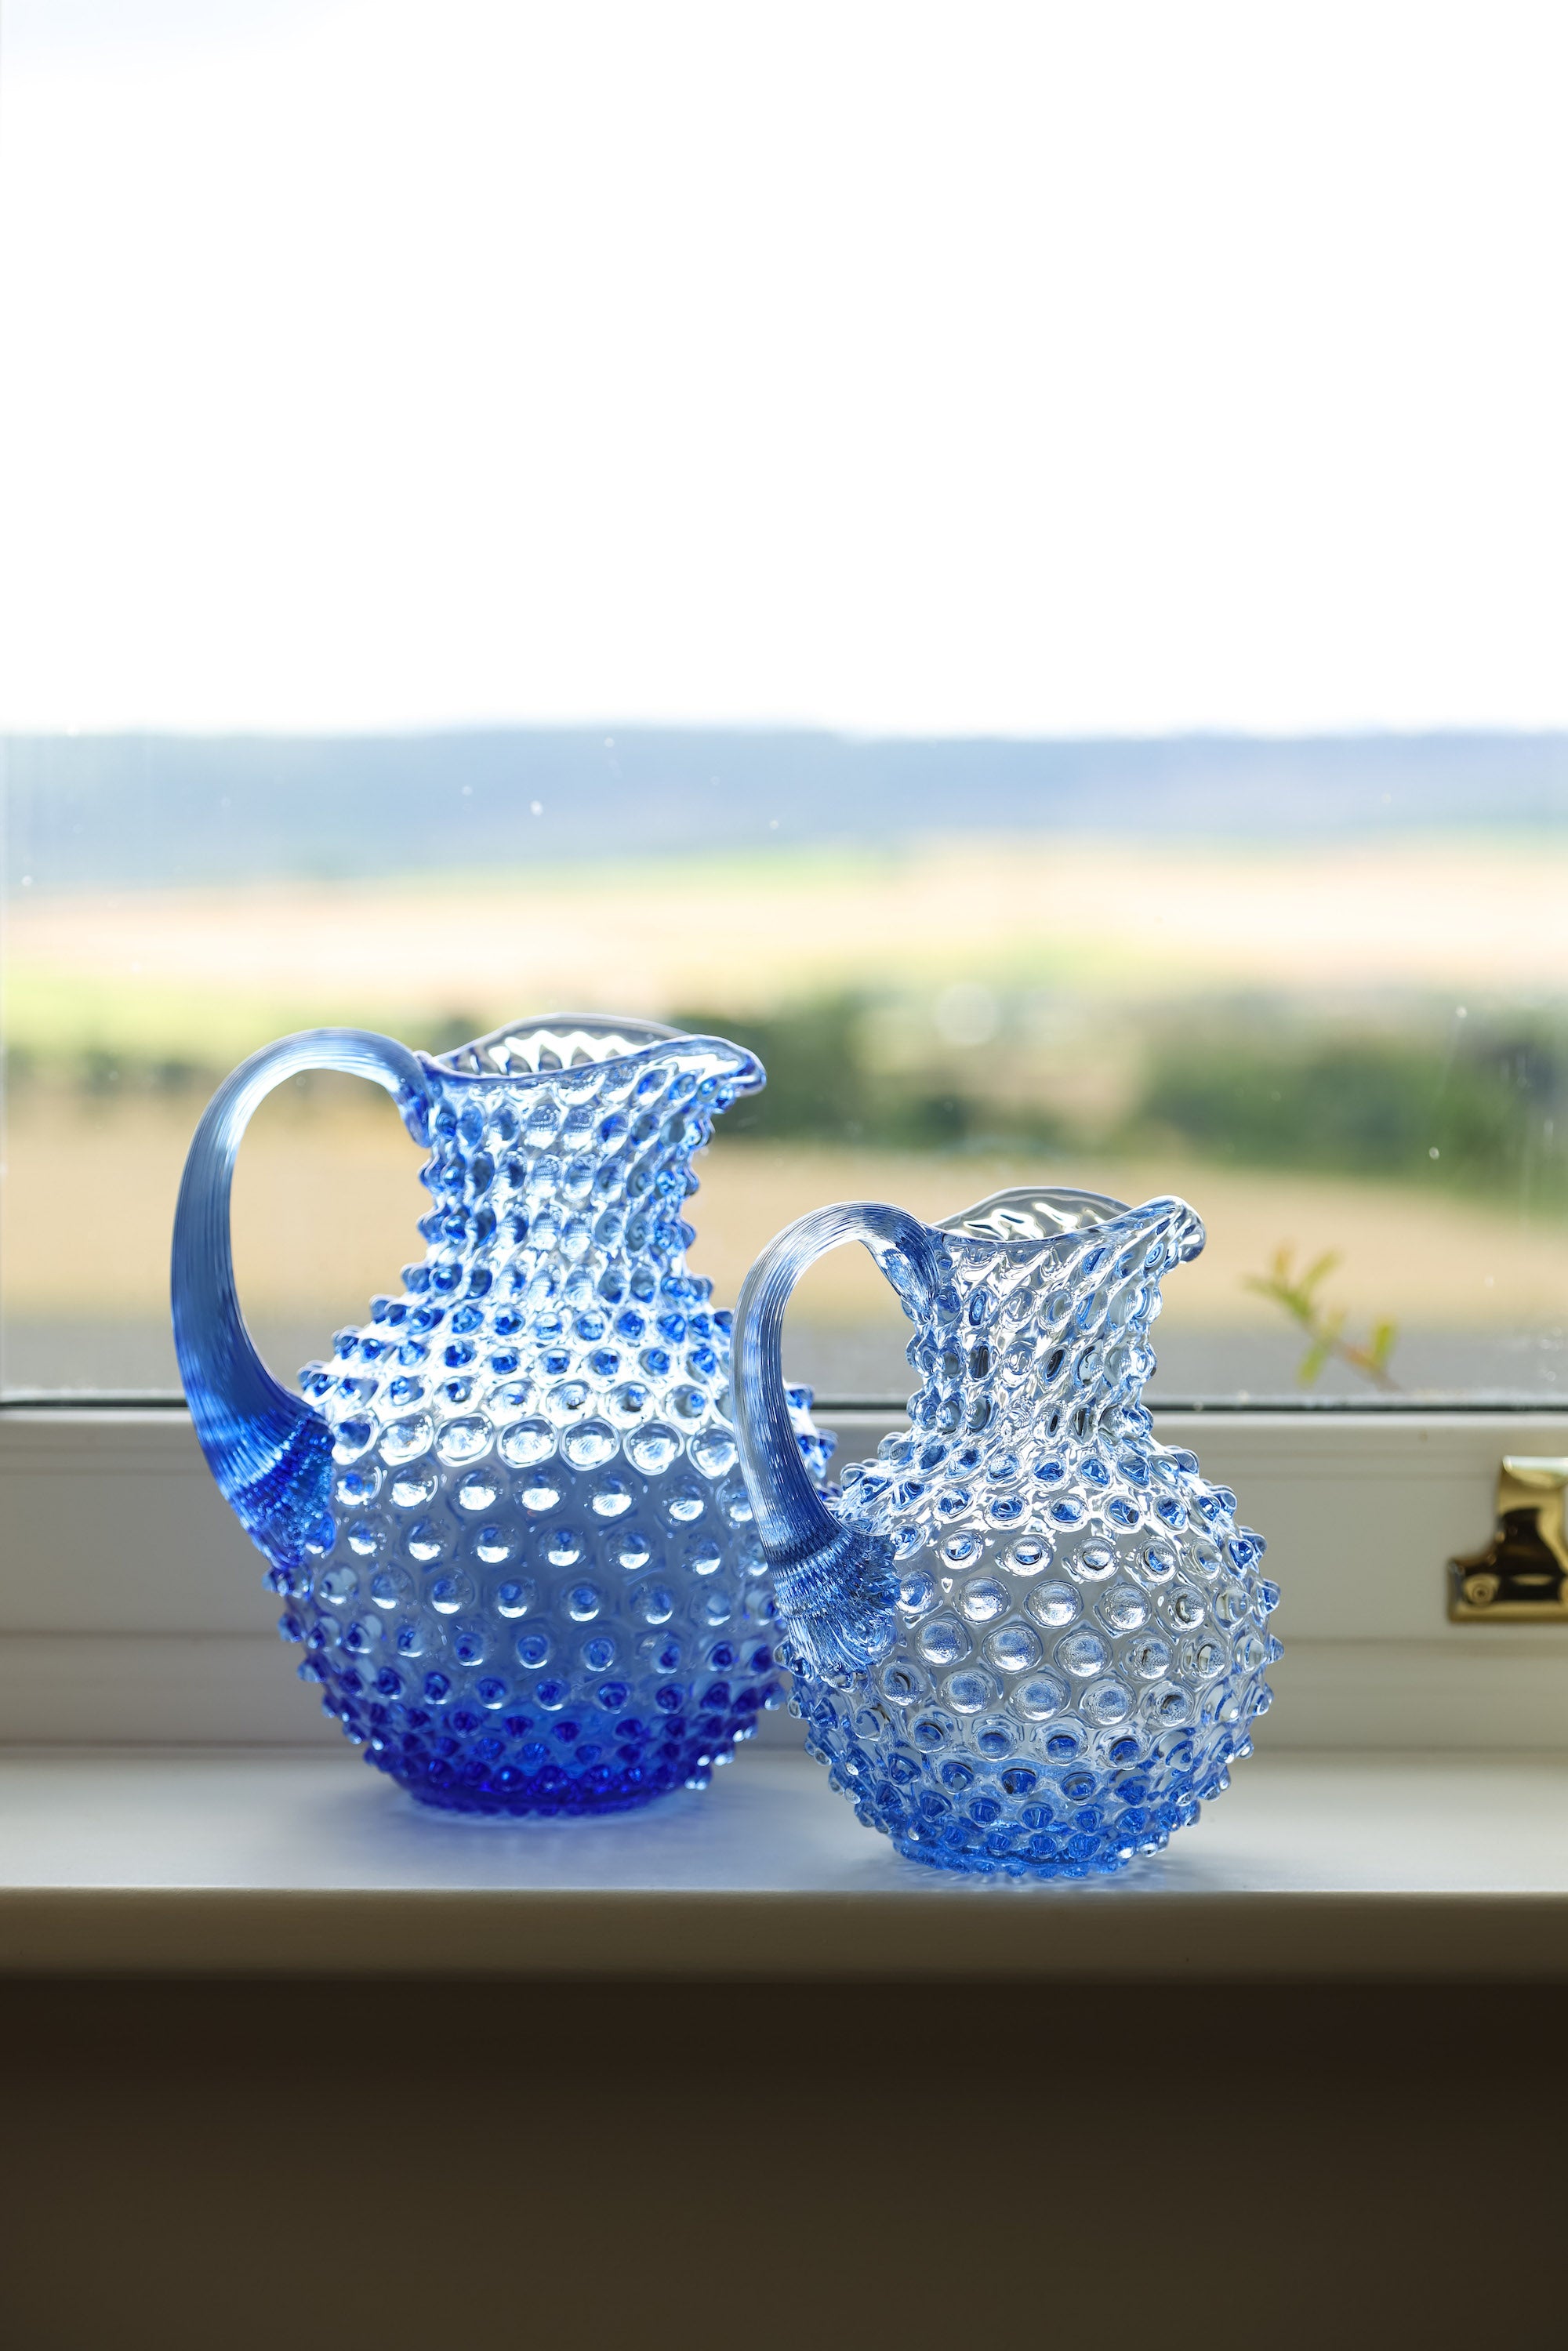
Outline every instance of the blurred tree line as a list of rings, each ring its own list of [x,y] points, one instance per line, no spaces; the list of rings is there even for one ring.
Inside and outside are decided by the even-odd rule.
[[[963,1083],[937,1052],[922,1068],[889,1070],[867,1047],[867,999],[846,995],[821,999],[768,1017],[735,1016],[710,1008],[676,1011],[672,1025],[698,1033],[721,1034],[757,1054],[768,1075],[764,1091],[737,1102],[726,1116],[724,1134],[775,1141],[810,1139],[911,1150],[1001,1142],[1058,1143],[1070,1139],[1068,1128],[1043,1102],[1036,1111],[998,1105],[982,1083]]]
[[[673,1015],[677,1026],[727,1035],[758,1053],[768,1071],[768,1088],[727,1114],[725,1132],[770,1140],[846,1141],[893,1147],[1064,1146],[1106,1153],[1172,1147],[1210,1161],[1375,1177],[1432,1180],[1463,1190],[1528,1189],[1535,1198],[1568,1200],[1568,1010],[1455,1018],[1311,1026],[1295,1008],[1211,1001],[1142,1014],[1141,1074],[1114,1118],[1087,1124],[1057,1108],[1044,1091],[1033,1102],[1019,1097],[1018,1061],[1028,1053],[1006,1036],[961,1061],[935,1051],[926,1069],[887,1069],[866,1050],[865,1001],[841,996],[766,1019],[731,1017],[700,1007]]]
[[[1109,1155],[1169,1150],[1212,1162],[1411,1181],[1568,1207],[1568,1007],[1467,1012],[1416,1002],[1312,1011],[1299,999],[1214,998],[1115,1007],[1062,997],[1069,1042],[1040,1051],[1036,1005],[998,1000],[995,1033],[962,1048],[940,1034],[929,1005],[900,1000],[903,1050],[885,1050],[888,999],[840,993],[757,1017],[707,1005],[677,1008],[668,1017],[684,1029],[727,1035],[758,1053],[768,1074],[765,1092],[737,1102],[725,1119],[725,1137],[913,1150],[1025,1149]],[[189,1108],[224,1072],[173,1055],[140,1058],[87,1047],[46,1060],[12,1049],[5,1081],[17,1107],[37,1086],[105,1103],[137,1096]],[[473,1012],[453,1011],[410,1029],[429,1050],[446,1050],[490,1025]],[[1124,1067],[1097,1109],[1070,1078],[1120,1054]],[[289,1084],[306,1101],[320,1088],[341,1100],[341,1085],[306,1075]]]

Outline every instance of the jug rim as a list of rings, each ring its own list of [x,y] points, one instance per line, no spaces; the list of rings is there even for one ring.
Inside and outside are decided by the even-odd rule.
[[[960,1238],[1013,1242],[1047,1241],[1093,1228],[1128,1212],[1132,1204],[1071,1186],[1023,1186],[1003,1188],[937,1221],[934,1228]]]
[[[570,1071],[655,1059],[670,1048],[704,1047],[731,1058],[727,1075],[739,1092],[756,1090],[764,1081],[758,1057],[730,1040],[703,1032],[688,1031],[643,1019],[606,1014],[562,1012],[519,1018],[438,1055],[421,1050],[416,1058],[440,1080],[475,1085],[531,1086],[554,1082]],[[509,1066],[494,1062],[495,1054],[510,1047],[519,1055]],[[493,1057],[490,1067],[460,1066],[486,1053]]]
[[[1161,1195],[1136,1205],[1071,1186],[1028,1186],[1004,1188],[936,1222],[931,1229],[958,1239],[1017,1250],[1045,1249],[1064,1240],[1085,1238],[1123,1222],[1179,1220],[1185,1225],[1179,1260],[1188,1261],[1201,1251],[1207,1236],[1201,1219],[1187,1201],[1176,1195]]]

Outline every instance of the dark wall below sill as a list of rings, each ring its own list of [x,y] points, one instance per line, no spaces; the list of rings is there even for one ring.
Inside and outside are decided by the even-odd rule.
[[[984,2351],[1121,2341],[1213,2351],[1558,2346],[1565,2339],[1559,2272],[1567,2062],[1547,1994],[1377,1988],[643,1986],[8,1983],[1,1987],[0,2336],[12,2351],[402,2351],[402,2346],[549,2344],[570,2351],[876,2346]]]

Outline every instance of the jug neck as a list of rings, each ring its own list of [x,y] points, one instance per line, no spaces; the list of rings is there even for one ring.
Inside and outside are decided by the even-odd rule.
[[[975,1463],[1001,1447],[1027,1454],[1071,1447],[1109,1447],[1150,1429],[1141,1393],[1156,1368],[1150,1328],[1160,1311],[1162,1272],[1201,1247],[1201,1227],[1186,1203],[1161,1201],[1112,1218],[1098,1228],[1038,1241],[996,1240],[944,1231],[940,1285],[934,1290],[908,1358],[924,1377],[909,1408],[916,1455],[930,1470],[972,1452]]]
[[[439,1060],[422,1056],[430,1086],[432,1155],[421,1175],[434,1203],[419,1227],[428,1247],[424,1262],[404,1270],[410,1292],[473,1301],[639,1297],[690,1304],[706,1297],[711,1284],[686,1272],[685,1258],[694,1235],[681,1210],[698,1185],[690,1162],[710,1137],[714,1120],[737,1094],[762,1082],[754,1057],[723,1040],[616,1026],[554,1023],[549,1030],[513,1031]],[[641,1035],[653,1040],[633,1051],[607,1050]]]

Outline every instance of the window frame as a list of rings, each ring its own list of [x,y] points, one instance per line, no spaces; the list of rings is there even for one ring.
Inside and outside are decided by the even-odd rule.
[[[1236,1488],[1240,1517],[1264,1532],[1284,1597],[1277,1622],[1285,1653],[1271,1677],[1277,1700],[1259,1740],[1279,1748],[1527,1750],[1568,1746],[1568,1626],[1448,1623],[1447,1560],[1484,1541],[1492,1525],[1497,1468],[1505,1451],[1568,1456],[1568,1412],[1535,1409],[1185,1408],[1155,1412],[1155,1436],[1197,1451],[1207,1474]],[[341,1743],[295,1677],[256,1554],[214,1486],[182,1403],[61,1400],[0,1406],[0,1739],[9,1743],[296,1746]],[[819,1415],[838,1434],[841,1461],[874,1451],[879,1437],[904,1425],[901,1407],[827,1403]],[[797,1728],[781,1713],[767,1720],[768,1741],[794,1740]]]

